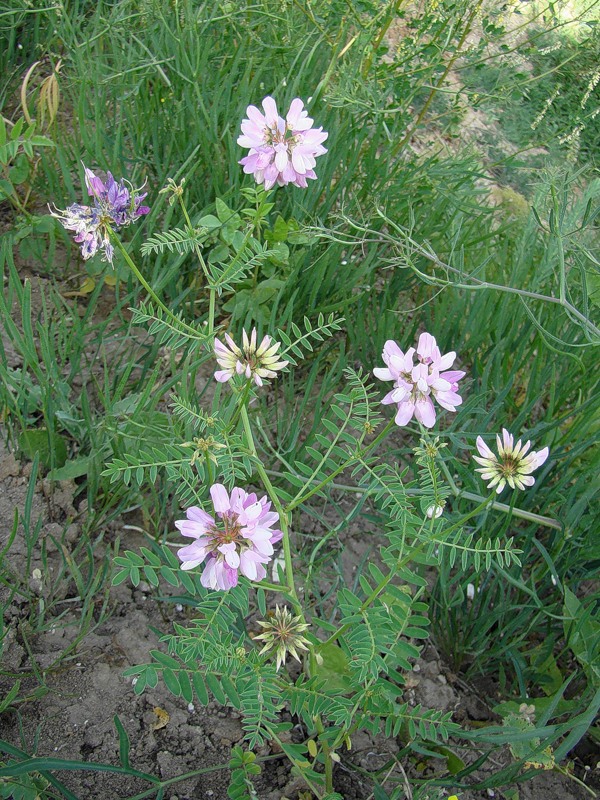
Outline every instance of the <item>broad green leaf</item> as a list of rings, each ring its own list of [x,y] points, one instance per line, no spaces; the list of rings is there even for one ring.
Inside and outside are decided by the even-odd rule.
[[[572,591],[565,585],[564,590],[565,599],[563,608],[565,637],[569,646],[579,662],[585,670],[593,672],[596,679],[600,676],[600,623],[593,619],[589,610],[585,609]]]
[[[315,672],[316,677],[325,680],[325,688],[335,691],[345,691],[349,689],[351,685],[350,678],[350,672],[347,657],[340,647],[333,643],[322,645],[316,649],[317,661]]]
[[[0,179],[0,200],[12,196],[14,192],[13,184],[8,180],[4,179]]]
[[[93,461],[91,456],[83,456],[67,461],[62,467],[54,469],[47,476],[53,480],[72,480],[87,474]]]
[[[47,468],[54,465],[55,466],[61,467],[66,463],[67,457],[67,451],[66,440],[59,434],[55,432],[51,432],[43,428],[25,429],[19,437],[19,446],[22,452],[31,460],[39,453],[40,463]]]
[[[26,181],[30,172],[30,164],[27,158],[22,154],[15,159],[14,164],[9,171],[9,178],[13,185],[20,185]]]
[[[221,221],[215,216],[210,214],[198,219],[197,226],[206,228],[209,230],[213,230],[217,228],[221,227]]]

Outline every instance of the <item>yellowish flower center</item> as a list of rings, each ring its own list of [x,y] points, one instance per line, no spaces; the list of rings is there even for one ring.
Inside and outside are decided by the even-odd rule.
[[[223,528],[219,528],[215,525],[210,528],[208,532],[213,539],[213,546],[215,549],[220,545],[239,541],[241,537],[241,526],[239,523],[237,515],[233,514],[224,514],[221,520]]]

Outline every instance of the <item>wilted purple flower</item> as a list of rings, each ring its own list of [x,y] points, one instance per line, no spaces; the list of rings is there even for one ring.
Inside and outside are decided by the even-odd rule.
[[[444,408],[454,412],[463,401],[458,393],[458,382],[466,373],[462,371],[448,369],[455,362],[456,352],[450,352],[442,356],[434,336],[424,332],[419,338],[417,349],[411,347],[405,354],[393,340],[386,341],[383,352],[383,357],[386,367],[373,369],[375,376],[383,380],[394,380],[394,387],[382,400],[383,404],[397,404],[396,425],[405,426],[413,416],[427,428],[433,427],[436,419],[436,412],[433,402],[433,398]],[[413,362],[416,354],[417,364]]]
[[[75,231],[74,241],[81,245],[82,257],[87,260],[99,251],[103,252],[103,260],[113,263],[114,249],[110,242],[109,232],[111,228],[125,227],[150,211],[149,207],[141,204],[147,193],[139,194],[140,190],[132,187],[122,178],[118,183],[108,171],[105,182],[84,165],[85,180],[89,195],[93,198],[93,206],[80,205],[76,203],[63,210],[58,209],[50,210],[52,215],[59,219],[65,230]]]
[[[271,336],[264,336],[259,346],[257,348],[257,330],[253,328],[250,339],[244,329],[243,334],[243,340],[242,349],[237,346],[229,334],[225,334],[226,345],[216,338],[213,347],[218,364],[224,369],[215,372],[215,377],[218,382],[226,382],[232,378],[234,374],[245,375],[247,379],[252,379],[257,386],[263,386],[263,379],[276,377],[276,371],[283,369],[290,362],[280,361],[278,351],[280,347],[280,342],[272,343]]]
[[[496,493],[500,493],[507,483],[513,489],[517,487],[522,490],[534,484],[535,480],[530,474],[545,462],[549,454],[549,448],[546,447],[539,451],[532,451],[527,454],[531,446],[531,442],[527,441],[523,446],[520,439],[515,446],[513,435],[503,428],[502,433],[502,440],[498,434],[496,437],[498,456],[492,452],[479,435],[476,440],[477,447],[481,457],[472,456],[482,466],[476,470],[484,481],[490,481],[488,488],[496,487]]]
[[[274,551],[273,544],[282,538],[282,531],[270,529],[279,519],[279,514],[270,510],[271,504],[265,496],[258,501],[256,493],[248,493],[240,488],[233,488],[230,497],[224,485],[214,484],[209,490],[218,521],[197,506],[186,510],[187,519],[176,521],[175,525],[183,535],[193,538],[195,542],[178,550],[178,555],[182,562],[182,569],[187,570],[194,568],[205,561],[205,567],[201,577],[201,585],[212,589],[227,590],[237,585],[239,572],[252,581],[260,581],[267,575],[263,565],[270,561]]]
[[[278,115],[277,107],[274,99],[268,95],[262,102],[264,114],[256,107],[250,104],[247,109],[247,117],[241,124],[242,134],[237,141],[240,146],[250,148],[250,154],[240,160],[246,174],[253,174],[257,183],[264,184],[266,190],[272,188],[276,183],[281,186],[291,183],[299,187],[307,188],[307,179],[316,179],[314,169],[317,157],[327,152],[321,143],[327,139],[328,135],[322,128],[313,128],[313,120],[309,117],[302,101],[297,98],[293,100],[285,120]]]

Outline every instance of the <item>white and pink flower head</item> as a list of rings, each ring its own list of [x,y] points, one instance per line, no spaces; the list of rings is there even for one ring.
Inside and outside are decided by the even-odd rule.
[[[458,382],[466,375],[464,371],[448,369],[454,364],[457,355],[453,351],[442,355],[434,337],[428,333],[421,333],[416,350],[412,347],[404,353],[395,341],[389,340],[385,343],[382,356],[386,367],[372,370],[379,380],[393,380],[393,389],[383,398],[382,404],[397,404],[396,424],[403,427],[414,417],[427,428],[432,428],[436,420],[436,411],[433,400],[447,410],[455,412],[462,399],[458,392]]]
[[[177,553],[182,562],[182,570],[190,570],[205,562],[205,566],[201,578],[202,586],[216,590],[227,590],[237,585],[239,572],[251,581],[261,581],[266,575],[265,565],[271,560],[274,552],[273,545],[282,538],[282,532],[271,527],[280,520],[278,513],[271,511],[271,504],[265,496],[258,501],[256,493],[249,493],[236,486],[229,495],[224,485],[215,484],[209,489],[217,519],[198,507],[192,507],[186,510],[187,519],[176,521],[175,525],[183,535],[195,539],[191,544],[179,549]]]
[[[490,481],[487,488],[494,488],[498,494],[502,491],[507,483],[512,489],[517,488],[522,490],[536,482],[531,473],[545,462],[549,454],[549,448],[546,447],[539,451],[530,451],[531,441],[523,443],[519,439],[515,446],[513,435],[503,428],[501,437],[497,434],[496,439],[498,454],[497,456],[485,443],[481,436],[477,437],[476,443],[480,456],[473,456],[474,460],[482,466],[476,470],[484,481]]]
[[[290,183],[302,188],[307,188],[307,179],[316,179],[314,169],[317,157],[327,152],[321,143],[327,139],[328,135],[322,128],[313,128],[313,119],[309,118],[301,99],[294,98],[285,119],[279,116],[275,100],[268,95],[262,102],[263,112],[253,105],[248,106],[246,113],[248,118],[243,120],[241,126],[242,134],[237,141],[238,145],[250,149],[249,154],[239,161],[246,174],[253,174],[257,184],[263,184],[267,190],[275,185],[284,186]]]
[[[264,336],[261,342],[257,345],[257,330],[253,328],[250,337],[243,330],[242,348],[238,347],[229,334],[225,334],[225,344],[218,339],[214,340],[214,351],[217,362],[222,369],[215,372],[215,379],[222,383],[229,381],[235,375],[242,375],[251,380],[259,387],[263,385],[264,379],[276,377],[278,371],[284,369],[288,364],[288,360],[281,360],[279,352],[280,342],[272,342],[271,336]]]

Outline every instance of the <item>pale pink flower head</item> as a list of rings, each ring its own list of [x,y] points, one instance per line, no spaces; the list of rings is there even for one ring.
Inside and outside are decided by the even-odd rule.
[[[302,101],[296,97],[292,102],[285,119],[279,116],[275,100],[268,95],[262,102],[263,112],[253,105],[247,106],[247,118],[242,121],[241,128],[242,132],[237,141],[238,145],[249,149],[249,154],[239,161],[246,174],[253,174],[257,184],[264,184],[266,190],[277,184],[283,186],[291,183],[302,188],[307,188],[307,179],[316,179],[314,169],[317,157],[327,152],[321,143],[327,139],[328,135],[322,128],[313,128],[313,119],[309,118]]]
[[[175,525],[183,535],[195,539],[191,544],[179,549],[177,555],[182,560],[182,570],[190,570],[205,562],[205,566],[201,578],[202,586],[216,590],[227,590],[237,585],[239,572],[252,581],[262,581],[266,575],[265,565],[271,560],[274,550],[273,545],[282,538],[282,532],[271,527],[280,520],[278,513],[271,511],[271,504],[265,496],[258,501],[256,493],[249,493],[235,486],[230,495],[222,484],[214,484],[210,491],[216,518],[196,506],[186,510],[187,519],[175,521]]]
[[[382,404],[397,404],[397,411],[395,421],[400,426],[404,426],[414,417],[426,427],[431,428],[435,424],[436,412],[433,400],[447,410],[455,412],[462,399],[458,392],[458,383],[467,373],[457,370],[449,370],[456,358],[456,353],[452,352],[442,355],[432,334],[424,333],[419,338],[417,348],[410,347],[405,354],[394,340],[386,341],[382,356],[386,367],[373,369],[374,375],[380,379],[393,381],[393,388],[382,400]]]
[[[227,382],[236,374],[244,376],[248,379],[252,379],[257,386],[263,386],[263,379],[276,377],[276,372],[287,366],[289,362],[281,359],[278,353],[280,346],[279,342],[272,343],[271,336],[264,336],[261,342],[257,347],[257,330],[253,328],[250,338],[244,330],[242,348],[238,347],[229,334],[225,334],[226,344],[215,338],[214,347],[215,357],[222,369],[215,372],[215,377],[218,382]]]
[[[531,444],[530,440],[523,444],[519,438],[515,446],[513,435],[503,428],[502,437],[496,436],[498,456],[486,445],[481,436],[477,437],[476,442],[480,457],[473,456],[474,460],[482,466],[475,470],[480,473],[483,480],[490,481],[488,488],[495,487],[498,494],[502,491],[507,483],[512,489],[517,488],[522,490],[536,482],[531,473],[545,462],[549,454],[548,446],[539,451],[529,451]]]

